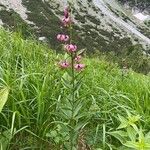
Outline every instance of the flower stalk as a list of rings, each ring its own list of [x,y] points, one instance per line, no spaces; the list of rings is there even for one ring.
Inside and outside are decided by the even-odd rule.
[[[67,86],[69,93],[70,97],[67,101],[66,99],[66,105],[70,105],[70,107],[68,106],[69,107],[65,110],[67,114],[69,109],[69,115],[67,120],[69,128],[69,138],[70,136],[69,143],[69,149],[72,150],[77,148],[77,142],[78,134],[76,130],[75,129],[77,125],[78,121],[75,117],[79,114],[78,105],[80,102],[76,97],[76,93],[78,88],[76,89],[77,86],[81,86],[76,84],[78,83],[79,84],[77,81],[77,77],[80,72],[85,68],[85,66],[84,64],[80,64],[81,58],[81,56],[77,54],[77,47],[74,43],[73,45],[73,30],[71,13],[71,7],[69,6],[70,7],[66,7],[64,11],[64,16],[62,20],[62,23],[65,28],[70,32],[69,36],[65,34],[58,34],[57,36],[57,40],[65,43],[64,45],[64,49],[68,56],[65,60],[61,60],[59,64],[59,65],[61,69],[65,69],[67,74],[68,74],[71,79],[72,80],[66,81],[66,79],[63,80],[67,82],[64,84],[69,86]],[[68,41],[68,45],[67,43]]]

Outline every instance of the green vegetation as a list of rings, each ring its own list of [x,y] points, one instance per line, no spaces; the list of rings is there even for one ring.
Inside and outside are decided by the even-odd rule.
[[[107,61],[110,61],[114,63],[118,63],[121,68],[125,67],[128,68],[132,68],[134,71],[142,73],[147,74],[150,72],[150,58],[148,52],[145,52],[145,54],[142,50],[143,48],[139,45],[135,45],[133,46],[127,47],[122,50],[123,51],[118,51],[117,53],[111,52],[107,52],[103,53],[104,56]]]
[[[143,1],[139,0],[118,0],[119,2],[124,3],[128,3],[128,5],[130,5],[132,7],[136,7],[143,11],[144,10],[149,10],[150,6],[149,5],[149,0],[141,0]]]
[[[150,26],[150,20],[144,22],[146,26],[147,25],[149,28]]]
[[[61,81],[64,71],[57,66],[57,62],[64,56],[50,49],[45,45],[43,45],[32,39],[23,40],[20,33],[11,33],[3,29],[0,29],[0,96],[0,111],[3,106],[3,108],[0,114],[0,146],[2,150],[31,149],[35,149],[46,150],[50,149],[57,150],[64,149],[64,143],[67,143],[69,134],[67,128],[67,123],[64,118],[68,116],[67,112],[62,113],[60,109],[68,94]],[[84,147],[93,149],[101,150],[108,150],[112,148],[114,150],[123,150],[131,148],[134,150],[149,150],[145,148],[148,144],[150,127],[150,76],[136,73],[129,69],[119,69],[118,65],[110,62],[105,61],[112,55],[108,55],[107,57],[103,55],[91,58],[87,57],[84,60],[86,67],[80,90],[78,94],[83,102],[83,108],[76,111],[87,116],[78,120],[79,123],[86,123],[83,129],[79,132],[78,143],[79,150]],[[133,143],[138,141],[139,136],[139,143],[141,140],[145,142],[146,146],[139,147],[138,143]],[[120,135],[120,133],[125,133]]]

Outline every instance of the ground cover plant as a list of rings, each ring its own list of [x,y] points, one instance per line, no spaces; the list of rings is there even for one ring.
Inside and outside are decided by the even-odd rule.
[[[97,150],[150,150],[150,138],[149,134],[150,128],[150,76],[136,73],[130,69],[119,69],[117,64],[110,63],[102,56],[90,58],[83,53],[83,50],[77,50],[77,46],[73,43],[70,18],[71,12],[65,8],[63,23],[70,31],[70,35],[62,34],[57,35],[58,40],[65,43],[65,47],[64,54],[57,53],[53,50],[49,49],[46,45],[41,44],[33,39],[29,39],[23,40],[20,33],[12,33],[2,28],[0,30],[0,118],[0,150],[34,149],[47,150],[66,150],[90,150],[88,149]],[[59,48],[63,47],[60,43]]]

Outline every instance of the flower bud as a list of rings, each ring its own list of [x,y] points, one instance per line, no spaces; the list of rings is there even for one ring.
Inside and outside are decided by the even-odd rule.
[[[64,10],[64,17],[67,18],[69,17],[69,10],[67,6]]]

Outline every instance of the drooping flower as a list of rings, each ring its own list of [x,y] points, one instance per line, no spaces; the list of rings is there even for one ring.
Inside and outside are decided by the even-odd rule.
[[[67,52],[71,52],[71,53],[76,51],[77,50],[77,46],[72,44],[69,44],[65,45],[65,48]]]
[[[57,64],[59,64],[60,68],[65,69],[69,67],[71,65],[66,61],[61,61]]]
[[[64,10],[64,17],[67,18],[69,17],[69,8],[67,6]]]
[[[75,61],[78,62],[80,62],[82,57],[80,56],[82,55],[79,55],[75,57]]]
[[[62,41],[64,40],[65,36],[66,35],[58,34],[57,36],[57,40]]]
[[[67,35],[65,35],[65,37],[64,41],[67,42],[69,40],[69,36]]]
[[[75,64],[74,68],[75,68],[76,71],[81,71],[85,68],[85,64]]]
[[[64,10],[64,16],[62,20],[63,25],[66,27],[70,25],[71,23],[71,17],[69,15],[69,8],[67,6]]]
[[[62,34],[58,34],[57,36],[57,40],[63,42],[67,42],[69,40],[69,36],[67,35]]]
[[[70,63],[65,60],[66,61],[61,61],[58,63],[60,68],[64,69],[70,67],[73,69],[75,69],[77,71],[81,71],[85,68],[85,64],[82,64],[80,63],[81,59],[81,55],[76,55],[77,47],[75,44],[66,44],[67,40],[68,42],[70,38],[68,35],[62,34],[58,34],[57,36],[57,40],[63,42],[65,42],[64,49],[69,53],[71,53],[71,59],[72,63],[71,61]],[[64,10],[64,16],[62,20],[62,22],[63,26],[68,27],[72,24],[72,20],[70,15],[69,13],[69,9],[67,6]],[[73,68],[71,67],[72,65],[70,64],[74,64]],[[76,64],[73,63],[76,62]]]
[[[68,18],[64,17],[62,20],[63,25],[66,27],[70,25],[71,23],[71,18],[69,16]]]

